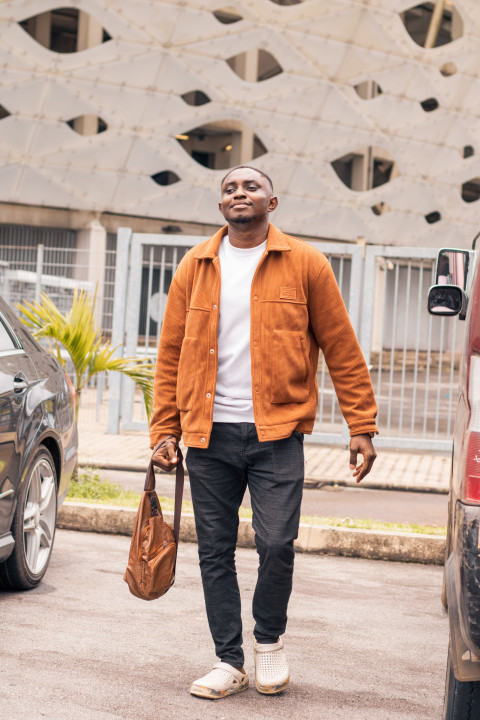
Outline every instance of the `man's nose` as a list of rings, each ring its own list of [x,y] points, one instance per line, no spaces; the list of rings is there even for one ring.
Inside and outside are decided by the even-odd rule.
[[[245,193],[242,187],[237,187],[234,193],[234,198],[241,197],[245,197]]]

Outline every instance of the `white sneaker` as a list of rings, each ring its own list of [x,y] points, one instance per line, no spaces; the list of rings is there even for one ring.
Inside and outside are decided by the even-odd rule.
[[[255,673],[255,682],[257,690],[261,693],[266,694],[275,694],[284,690],[287,686],[289,682],[289,668],[286,660],[283,641],[280,639],[277,643],[269,644],[262,644],[254,641]]]
[[[247,689],[249,684],[249,678],[247,673],[243,673],[227,663],[219,662],[214,667],[208,674],[195,681],[190,688],[190,693],[197,696],[213,699],[219,699],[227,696]]]

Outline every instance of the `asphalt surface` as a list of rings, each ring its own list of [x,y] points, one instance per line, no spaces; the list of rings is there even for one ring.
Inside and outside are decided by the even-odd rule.
[[[422,524],[433,526],[447,526],[447,515],[448,495],[431,493],[408,492],[389,490],[377,490],[361,487],[323,486],[323,488],[305,489],[303,495],[302,514],[306,515],[369,519],[387,522]],[[142,492],[145,478],[145,474],[125,471],[102,470],[102,476],[127,489]],[[169,497],[174,497],[175,481],[174,474],[157,473],[157,493]],[[190,489],[187,477],[184,494],[185,499],[190,499]],[[247,491],[242,505],[250,508],[250,499]]]
[[[253,686],[242,694],[214,702],[189,696],[188,688],[192,680],[208,671],[215,660],[206,622],[195,544],[180,545],[176,586],[165,596],[148,604],[130,595],[122,577],[128,554],[129,538],[58,531],[50,567],[43,583],[33,592],[0,594],[0,719],[5,720],[121,720],[346,720],[438,720],[441,715],[448,631],[447,621],[440,604],[442,568],[341,558],[298,555],[286,642],[292,680],[289,689],[280,696],[261,696]],[[247,671],[252,671],[250,608],[258,558],[253,550],[238,550],[237,563],[243,603]]]

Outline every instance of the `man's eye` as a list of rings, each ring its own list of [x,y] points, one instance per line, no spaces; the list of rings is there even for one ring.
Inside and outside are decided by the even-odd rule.
[[[257,188],[257,186],[251,185],[253,186],[248,186],[248,188],[246,189],[252,190],[256,190]]]

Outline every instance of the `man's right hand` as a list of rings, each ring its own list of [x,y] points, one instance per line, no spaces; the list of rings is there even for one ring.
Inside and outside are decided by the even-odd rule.
[[[154,465],[167,472],[171,471],[175,467],[178,462],[177,452],[176,451],[177,439],[172,435],[168,435],[160,439],[161,446],[153,453],[152,460]]]

